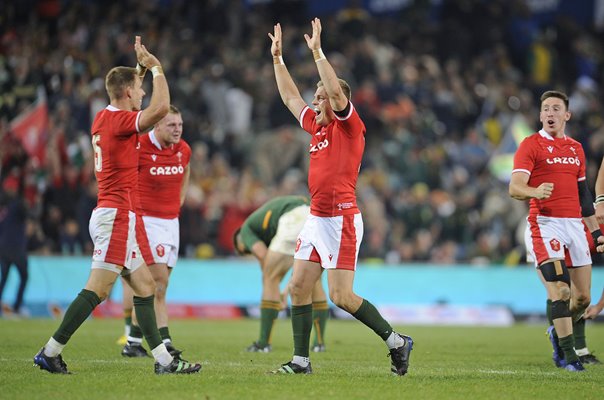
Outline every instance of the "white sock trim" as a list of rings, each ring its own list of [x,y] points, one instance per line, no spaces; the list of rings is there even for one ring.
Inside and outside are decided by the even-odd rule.
[[[173,360],[173,358],[167,350],[164,343],[163,342],[160,344],[155,348],[151,350],[153,356],[156,361],[163,366],[166,366],[170,364]]]
[[[128,334],[127,341],[129,342],[138,344],[142,345],[143,339],[141,338],[133,337],[129,335]]]
[[[63,348],[64,350],[65,345],[60,343],[53,338],[51,337],[45,346],[44,350],[44,354],[49,357],[55,357],[62,353]]]
[[[309,362],[309,357],[298,356],[294,355],[292,361],[292,362],[301,366],[302,367],[307,367],[310,361]]]
[[[400,335],[393,331],[390,335],[386,340],[385,342],[388,348],[390,349],[394,349],[403,346],[405,343],[405,339]]]

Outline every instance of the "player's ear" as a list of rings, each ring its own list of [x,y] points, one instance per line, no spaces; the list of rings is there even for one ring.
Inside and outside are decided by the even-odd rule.
[[[565,115],[565,121],[571,120],[570,119],[572,115],[570,111],[567,111]]]

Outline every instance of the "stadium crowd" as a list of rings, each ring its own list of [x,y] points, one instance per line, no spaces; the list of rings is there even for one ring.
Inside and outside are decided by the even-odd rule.
[[[275,1],[255,2],[210,0],[193,2],[175,0],[103,2],[97,1],[24,0],[0,5],[0,177],[2,188],[17,187],[28,204],[27,244],[32,254],[90,254],[91,244],[87,226],[96,198],[89,130],[92,119],[107,104],[103,79],[110,65],[134,65],[132,42],[136,33],[161,57],[171,91],[171,102],[182,110],[185,140],[192,146],[191,182],[181,214],[181,253],[192,258],[233,255],[231,234],[253,210],[272,197],[289,194],[307,194],[306,178],[308,138],[283,107],[274,80],[268,33],[277,20],[284,26],[285,61],[309,104],[317,84],[314,63],[303,40],[310,18],[307,1]],[[570,17],[556,15],[546,20],[535,18],[525,0],[444,0],[437,6],[427,1],[416,1],[394,14],[377,18],[355,2],[321,18],[331,35],[322,46],[338,74],[352,84],[353,102],[367,125],[366,148],[358,185],[358,198],[366,226],[360,259],[379,259],[394,264],[414,261],[447,264],[459,262],[521,264],[522,234],[527,206],[508,197],[506,179],[498,175],[495,157],[515,151],[505,145],[520,126],[526,126],[530,133],[539,128],[539,94],[550,88],[569,93],[573,115],[568,132],[583,144],[588,156],[588,181],[592,187],[604,152],[603,107],[601,94],[604,32]],[[42,87],[48,109],[48,128],[39,152],[32,154],[11,132],[12,121],[41,96]]]

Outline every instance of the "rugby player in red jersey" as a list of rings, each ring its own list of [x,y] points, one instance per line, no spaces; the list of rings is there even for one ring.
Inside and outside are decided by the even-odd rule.
[[[199,372],[201,364],[192,364],[172,357],[162,341],[156,323],[154,307],[154,295],[155,285],[149,269],[144,265],[135,236],[137,197],[139,133],[147,131],[168,113],[170,102],[169,88],[159,60],[146,49],[137,35],[134,46],[138,63],[137,68],[119,66],[111,69],[106,76],[105,82],[110,104],[96,115],[91,128],[95,173],[98,184],[98,203],[90,218],[89,229],[94,244],[91,271],[85,287],[67,309],[59,328],[34,358],[34,364],[52,373],[69,373],[61,355],[66,344],[73,334],[88,317],[96,306],[106,299],[117,277],[122,275],[135,292],[134,303],[143,334],[152,350],[157,374]],[[141,111],[143,95],[142,78],[145,69],[151,70],[153,77],[153,91],[149,106]]]
[[[325,268],[328,272],[329,297],[334,304],[348,312],[371,329],[385,341],[391,358],[391,370],[394,374],[403,375],[407,372],[413,341],[410,337],[396,333],[373,305],[353,292],[353,284],[359,249],[363,234],[362,216],[357,206],[355,189],[365,144],[365,127],[350,99],[350,86],[339,78],[321,50],[321,21],[316,17],[312,22],[312,36],[304,35],[307,44],[313,55],[320,77],[312,104],[312,110],[304,101],[282,59],[282,35],[280,23],[274,26],[274,32],[268,34],[272,42],[271,47],[278,90],[285,105],[299,121],[302,128],[310,134],[310,165],[308,182],[311,198],[311,211],[298,237],[294,259],[293,274],[289,286],[292,305],[291,311],[294,343],[294,354],[292,360],[279,368],[273,373],[312,373],[309,357],[309,341],[312,325],[312,289]]]
[[[138,191],[140,203],[137,213],[137,238],[144,261],[148,265],[155,282],[155,309],[157,324],[162,339],[171,355],[180,357],[181,352],[173,346],[168,326],[168,315],[166,303],[166,294],[170,275],[178,260],[179,244],[179,218],[180,208],[184,200],[189,181],[191,149],[182,138],[183,121],[180,111],[171,104],[169,113],[158,123],[152,131],[140,137]],[[148,356],[142,345],[142,333],[136,319],[134,319],[126,342],[121,354],[128,357]],[[132,292],[128,285],[124,285],[124,302],[131,305]]]
[[[583,220],[595,239],[601,234],[594,214],[593,199],[585,179],[585,156],[582,145],[565,134],[566,123],[571,116],[567,94],[556,91],[547,91],[541,97],[540,120],[543,128],[522,141],[514,157],[514,165],[509,186],[510,197],[520,200],[530,200],[526,239],[526,247],[534,259],[538,275],[547,290],[547,314],[552,323],[547,332],[554,349],[553,359],[556,366],[575,372],[585,370],[574,349],[573,322],[579,320],[590,302],[591,274],[591,257],[588,243],[583,228]],[[569,268],[565,261],[566,250],[574,268]]]

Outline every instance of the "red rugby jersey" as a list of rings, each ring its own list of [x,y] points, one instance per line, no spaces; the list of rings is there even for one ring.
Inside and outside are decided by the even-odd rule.
[[[529,214],[566,218],[581,218],[581,210],[578,191],[578,182],[585,180],[586,171],[584,150],[579,142],[567,136],[560,138],[554,138],[544,131],[540,131],[528,137],[521,142],[514,157],[513,173],[526,173],[530,175],[528,185],[533,187],[537,187],[544,182],[550,182],[554,184],[554,188],[551,197],[543,200],[531,199]]]
[[[118,208],[122,209],[135,210],[136,200],[136,191],[138,171],[138,139],[140,111],[130,111],[120,110],[110,105],[98,112],[94,120],[91,128],[95,173],[98,185],[98,198],[97,207]]]
[[[138,192],[140,201],[139,214],[161,218],[170,219],[178,217],[180,209],[180,195],[185,169],[189,162],[191,155],[191,150],[188,144],[183,140],[166,148],[162,148],[152,132],[140,136]]]
[[[356,199],[356,185],[365,144],[365,126],[351,102],[350,111],[344,118],[336,116],[335,120],[326,126],[316,125],[316,112],[307,106],[302,110],[299,119],[302,128],[311,135],[310,150],[310,164],[308,182],[311,199],[311,214],[318,216],[325,217],[354,214],[359,212]]]

